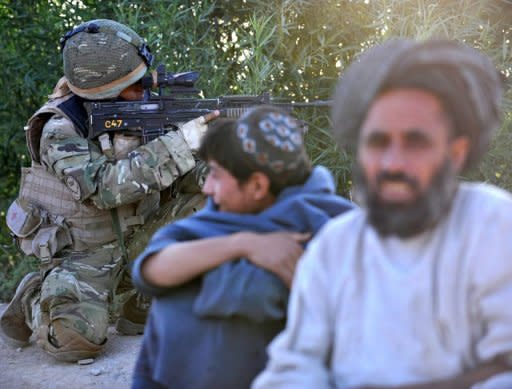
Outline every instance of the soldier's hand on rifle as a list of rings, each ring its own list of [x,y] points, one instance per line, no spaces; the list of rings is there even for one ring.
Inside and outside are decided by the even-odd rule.
[[[207,114],[194,119],[184,124],[180,129],[185,139],[191,150],[195,151],[199,148],[202,137],[208,128],[207,124],[211,121],[220,116],[220,111],[215,110]]]

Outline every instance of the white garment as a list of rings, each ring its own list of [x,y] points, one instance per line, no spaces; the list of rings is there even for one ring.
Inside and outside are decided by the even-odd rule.
[[[381,238],[367,222],[365,212],[359,209],[351,211],[329,222],[310,245],[300,262],[292,288],[287,327],[269,347],[270,359],[266,369],[253,383],[253,388],[344,388],[362,385],[379,385],[388,386],[427,382],[454,377],[499,354],[512,352],[512,195],[491,185],[466,183],[460,185],[450,212],[435,229],[410,239]],[[502,374],[473,388],[511,389],[512,385],[512,372]]]

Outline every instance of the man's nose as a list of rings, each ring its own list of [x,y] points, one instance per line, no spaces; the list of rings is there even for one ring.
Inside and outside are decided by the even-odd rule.
[[[389,172],[402,172],[406,166],[406,160],[405,155],[401,147],[398,145],[392,144],[384,151],[381,162],[381,166],[382,170],[385,170]]]

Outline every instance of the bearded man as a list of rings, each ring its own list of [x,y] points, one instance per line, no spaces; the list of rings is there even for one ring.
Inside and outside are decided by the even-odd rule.
[[[335,95],[332,115],[335,135],[342,146],[353,146],[356,151],[354,178],[356,198],[362,207],[330,221],[309,246],[299,263],[293,284],[286,328],[269,347],[270,359],[265,371],[254,381],[253,388],[428,389],[437,388],[512,389],[511,357],[512,353],[512,242],[507,236],[512,227],[512,198],[509,193],[488,184],[462,182],[456,177],[478,162],[488,146],[493,131],[499,127],[503,80],[489,59],[477,51],[457,42],[445,40],[416,41],[401,39],[389,41],[368,51],[342,75]]]

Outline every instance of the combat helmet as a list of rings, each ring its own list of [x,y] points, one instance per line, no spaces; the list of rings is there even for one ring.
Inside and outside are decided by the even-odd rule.
[[[77,95],[90,100],[116,98],[122,90],[142,78],[153,59],[152,55],[144,40],[132,29],[118,22],[106,19],[96,19],[82,24],[65,34],[60,41],[63,57],[64,74],[68,82],[69,88]]]

